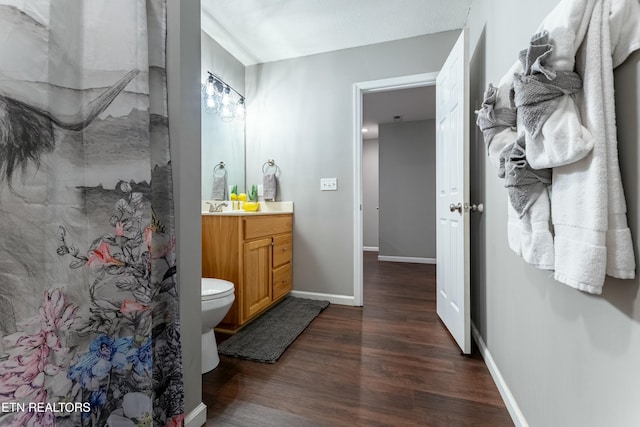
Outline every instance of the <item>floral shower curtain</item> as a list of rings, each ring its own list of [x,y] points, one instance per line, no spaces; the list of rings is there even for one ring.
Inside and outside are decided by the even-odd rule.
[[[169,150],[165,64],[166,0],[0,0],[0,426],[178,426],[183,424],[183,390],[175,258],[174,220]]]

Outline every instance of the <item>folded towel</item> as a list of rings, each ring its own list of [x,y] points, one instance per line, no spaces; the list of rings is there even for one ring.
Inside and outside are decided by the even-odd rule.
[[[213,178],[213,182],[211,196],[211,200],[225,200],[227,184],[226,181],[226,174],[222,175],[216,175],[214,174]]]
[[[263,196],[265,201],[275,201],[276,199],[277,185],[277,181],[275,173],[268,173],[263,175]]]
[[[574,94],[582,89],[582,78],[572,69],[564,69],[573,62],[566,61],[554,61],[554,46],[549,37],[549,32],[545,30],[533,36],[528,48],[520,52],[520,61],[524,72],[515,74],[513,85],[513,98],[526,139],[526,157],[532,168],[537,169],[561,166],[575,162],[586,156],[594,148],[590,132],[582,125],[574,99]]]
[[[490,155],[494,151],[491,146],[494,139],[502,139],[498,144],[501,149],[493,154],[499,158],[498,176],[505,179],[505,185],[508,189],[511,205],[517,213],[519,218],[523,218],[529,209],[546,189],[546,185],[551,183],[551,169],[534,170],[527,161],[526,154],[526,140],[522,134],[516,141],[517,133],[513,130],[516,126],[517,120],[516,110],[510,101],[508,106],[496,107],[499,89],[490,84],[485,94],[481,110],[477,111],[478,116],[477,123],[483,133]],[[521,54],[522,65],[527,69],[535,67],[541,69],[542,65],[538,57],[527,66],[526,61],[534,57],[531,55],[525,56],[524,61]],[[501,84],[503,87],[506,81],[502,79]],[[509,93],[513,96],[513,91],[509,89]],[[514,74],[515,79],[520,75]],[[507,88],[512,88],[510,83]]]
[[[521,201],[510,196],[508,214],[509,246],[531,264],[539,268],[555,269],[555,279],[572,287],[594,294],[601,294],[605,274],[620,278],[633,278],[635,274],[634,248],[626,218],[626,207],[618,163],[613,82],[613,68],[640,46],[640,3],[636,0],[561,0],[540,26],[529,47],[501,81],[496,92],[491,87],[487,99],[490,108],[511,108],[511,104],[518,104],[516,131],[496,121],[490,110],[478,123],[485,134],[490,161],[500,169],[501,162],[505,181],[510,171],[508,161],[530,173],[521,159],[523,151],[534,174],[546,168],[552,168],[552,192],[543,184],[543,191],[535,201],[530,193],[527,200],[533,202],[523,215],[514,209]],[[549,176],[511,175],[515,184],[545,182]],[[529,97],[551,102],[552,108],[547,105],[530,109]],[[531,84],[532,96],[523,91],[525,84]],[[552,219],[555,237],[552,241],[549,219]],[[578,86],[574,71],[582,81],[582,90]]]
[[[584,89],[576,99],[582,123],[590,131],[595,146],[589,155],[575,163],[555,168],[553,174],[552,214],[556,235],[556,279],[578,289],[595,294],[601,293],[605,274],[620,278],[629,278],[635,275],[635,261],[632,240],[626,217],[626,205],[618,161],[613,74],[614,61],[619,62],[640,46],[640,7],[637,0],[596,0],[592,15],[583,17],[589,23],[587,32],[576,53],[575,69],[582,76]],[[620,32],[623,28],[631,31]]]
[[[517,121],[516,111],[512,96],[513,81],[515,74],[522,72],[522,65],[518,60],[504,76],[500,81],[497,88],[491,85],[485,94],[482,110],[478,112],[478,124],[483,132],[487,148],[487,152],[492,165],[497,169],[500,176],[506,179],[507,167],[512,167],[517,165],[506,165],[506,158],[513,155],[515,161],[520,148],[514,150],[518,136],[516,127]],[[513,201],[511,197],[512,192],[515,199],[518,199],[517,188],[511,187],[508,202],[508,241],[511,249],[531,265],[541,269],[552,270],[554,259],[553,237],[550,228],[550,206],[548,185],[541,185],[542,192],[537,192],[538,197],[529,197],[522,214],[517,213],[513,206],[518,200]],[[520,179],[515,175],[509,178],[509,183]],[[544,175],[540,181],[546,180]],[[529,171],[533,173],[540,171]]]
[[[582,82],[580,76],[572,71],[564,71],[555,69],[547,64],[547,58],[552,54],[553,50],[549,40],[548,32],[544,31],[533,36],[528,48],[520,52],[520,60],[524,73],[515,75],[513,92],[515,105],[518,109],[518,114],[522,114],[522,122],[525,128],[533,137],[537,138],[544,124],[552,113],[557,110],[561,97],[570,95],[582,88]]]
[[[515,130],[516,124],[516,112],[515,108],[496,108],[498,89],[490,83],[484,95],[482,108],[476,112],[478,115],[476,123],[483,133],[484,140],[488,148],[496,135],[507,129],[511,129]]]
[[[526,159],[525,154],[526,150],[524,137],[520,137],[512,144],[506,147],[502,152],[500,158],[499,176],[505,179],[505,187],[507,187],[511,204],[521,219],[533,204],[546,190],[546,186],[551,184],[551,169],[542,169],[538,170],[532,169]]]

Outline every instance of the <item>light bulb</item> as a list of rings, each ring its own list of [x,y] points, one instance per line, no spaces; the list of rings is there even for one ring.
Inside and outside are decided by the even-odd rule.
[[[230,93],[230,89],[227,85],[227,87],[225,87],[224,93],[222,97],[222,101],[223,105],[228,106],[231,100]]]
[[[220,110],[219,113],[220,116],[223,121],[231,121],[233,118],[233,113],[228,105],[223,105]]]
[[[236,106],[234,114],[234,117],[240,119],[244,119],[245,115],[245,110],[244,99],[242,98],[241,97]]]
[[[214,94],[215,90],[214,84],[214,80],[212,76],[209,76],[208,79],[205,89],[207,95],[211,97]]]
[[[204,109],[206,113],[215,113],[216,109],[216,104],[215,100],[213,96],[205,96],[204,103]]]

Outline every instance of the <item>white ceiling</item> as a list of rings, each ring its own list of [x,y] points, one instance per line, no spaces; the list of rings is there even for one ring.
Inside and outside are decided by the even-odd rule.
[[[268,62],[417,36],[465,27],[472,0],[202,0],[202,28],[223,47],[245,65]]]
[[[401,116],[401,121],[405,122],[418,120],[435,119],[435,85],[422,87],[412,88],[380,92],[365,93],[363,96],[363,128],[367,128],[367,132],[362,134],[364,139],[378,139],[378,124],[391,123],[395,121],[394,116]]]

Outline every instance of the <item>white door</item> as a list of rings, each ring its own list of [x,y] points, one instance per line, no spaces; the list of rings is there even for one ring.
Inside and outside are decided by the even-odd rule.
[[[436,119],[437,221],[437,313],[444,323],[464,353],[471,353],[470,325],[469,214],[468,210],[469,190],[469,103],[468,32],[463,30],[436,79]]]

